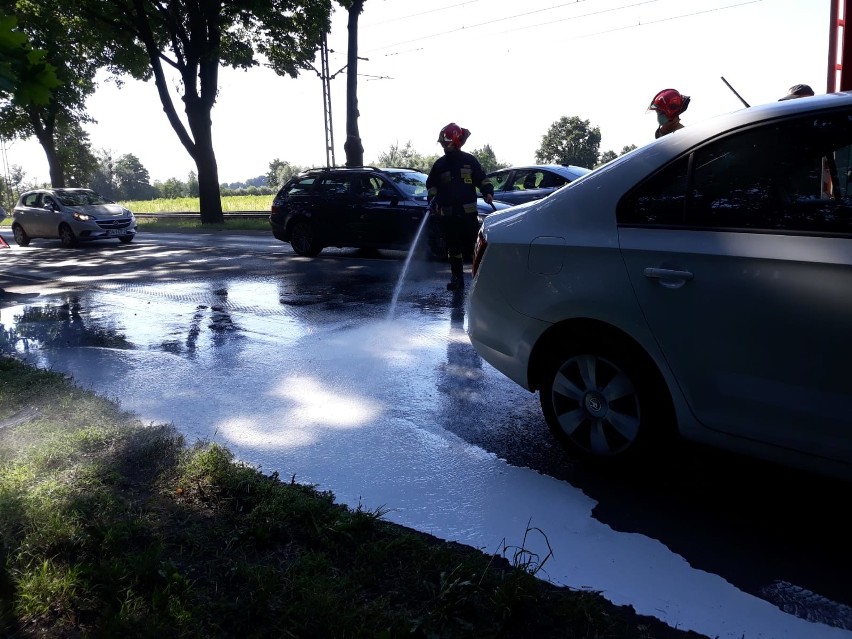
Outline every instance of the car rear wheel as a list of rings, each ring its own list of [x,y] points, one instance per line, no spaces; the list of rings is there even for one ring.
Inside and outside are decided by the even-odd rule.
[[[290,234],[290,244],[296,254],[307,257],[313,257],[318,255],[321,251],[323,247],[318,241],[315,230],[312,224],[305,220],[298,220],[293,225]]]
[[[31,240],[20,224],[15,224],[12,228],[15,241],[19,246],[28,246]]]
[[[572,456],[588,461],[604,464],[626,463],[662,450],[669,424],[666,397],[656,374],[631,352],[623,351],[601,339],[587,338],[571,344],[560,345],[547,360],[540,390],[540,401],[545,418],[553,434]]]
[[[77,238],[74,234],[73,230],[66,224],[62,224],[59,229],[59,237],[64,248],[71,248],[76,246],[78,242]]]

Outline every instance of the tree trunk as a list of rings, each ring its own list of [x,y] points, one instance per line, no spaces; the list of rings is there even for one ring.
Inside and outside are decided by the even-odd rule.
[[[358,37],[358,18],[363,9],[364,0],[354,0],[349,9],[348,30],[347,90],[347,118],[346,129],[347,133],[344,148],[346,156],[346,166],[352,167],[357,166],[363,166],[363,147],[359,132],[358,121],[359,116],[357,94]]]
[[[212,132],[211,109],[202,101],[194,100],[185,96],[187,121],[192,132],[194,141],[191,150],[191,154],[196,164],[200,206],[200,216],[202,224],[224,224],[224,219],[222,207],[217,163],[212,140]]]
[[[65,181],[64,166],[56,151],[56,145],[54,137],[55,127],[55,119],[52,115],[48,114],[43,122],[40,114],[36,111],[30,109],[28,112],[29,119],[36,137],[43,149],[48,163],[51,186],[55,188],[62,188],[66,186]]]

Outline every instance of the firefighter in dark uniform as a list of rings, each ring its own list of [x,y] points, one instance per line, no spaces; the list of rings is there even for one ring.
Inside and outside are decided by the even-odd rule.
[[[435,214],[440,216],[451,268],[451,279],[447,286],[448,290],[459,291],[464,289],[463,262],[465,244],[469,239],[466,231],[477,214],[477,186],[481,192],[485,201],[490,204],[493,199],[493,185],[485,179],[485,173],[476,157],[460,150],[470,135],[470,131],[451,122],[440,131],[438,142],[444,148],[444,155],[434,163],[429,173],[426,184],[433,198],[432,203]]]

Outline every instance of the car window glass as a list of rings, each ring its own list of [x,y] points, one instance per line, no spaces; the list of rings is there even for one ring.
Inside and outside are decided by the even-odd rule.
[[[502,171],[491,175],[487,179],[493,186],[495,190],[499,190],[503,189],[509,176],[509,171]]]
[[[29,207],[35,207],[40,206],[41,198],[41,193],[33,193],[25,196],[22,201],[23,205]]]
[[[111,201],[104,198],[99,194],[91,190],[77,191],[56,190],[56,196],[63,205],[68,206],[78,206],[93,205],[111,203]]]
[[[727,137],[696,151],[693,162],[694,172],[687,213],[687,224],[700,227],[757,229],[762,230],[852,233],[852,203],[847,176],[852,138],[851,114],[803,117],[767,125]]]
[[[426,197],[428,193],[426,186],[426,180],[427,176],[422,173],[413,171],[411,172],[400,172],[390,173],[390,178],[407,196],[416,197]]]
[[[539,188],[557,188],[562,186],[569,181],[567,178],[549,171],[543,171],[541,174],[541,179],[538,185]]]
[[[617,208],[617,221],[621,224],[682,225],[684,221],[685,205],[687,189],[688,157],[669,165],[646,181],[620,201]]]
[[[386,200],[391,193],[393,197],[398,197],[397,191],[388,180],[377,176],[376,180],[378,184],[378,196]]]
[[[315,176],[310,176],[301,178],[293,182],[286,190],[286,195],[297,195],[306,193],[310,191],[315,181]]]
[[[535,171],[516,171],[513,181],[511,190],[527,190],[536,188],[541,174]]]
[[[378,195],[381,183],[377,176],[367,174],[363,174],[355,177],[352,188],[354,193],[364,196],[374,196]]]
[[[341,195],[349,192],[350,176],[345,174],[330,174],[322,178],[317,187],[319,193],[326,195]]]

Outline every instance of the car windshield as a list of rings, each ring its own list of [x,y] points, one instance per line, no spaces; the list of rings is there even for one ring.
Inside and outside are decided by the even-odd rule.
[[[392,181],[396,183],[404,192],[408,196],[416,198],[426,199],[428,190],[426,186],[427,175],[416,171],[408,172],[389,172],[388,175]]]
[[[89,205],[108,204],[113,202],[106,199],[94,191],[56,191],[56,195],[64,206],[80,206]]]

